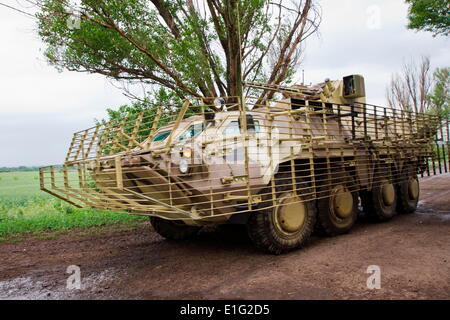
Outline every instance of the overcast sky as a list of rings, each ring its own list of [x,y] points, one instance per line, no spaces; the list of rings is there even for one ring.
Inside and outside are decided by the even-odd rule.
[[[65,72],[59,73],[52,67],[47,65],[42,55],[43,43],[38,39],[34,20],[0,6],[0,151],[0,167],[5,166],[61,164],[64,160],[65,153],[71,140],[72,133],[92,126],[95,118],[104,118],[106,108],[121,106],[128,101],[117,88],[102,76]],[[325,78],[338,79],[350,74],[361,74],[365,76],[367,101],[374,104],[385,104],[384,91],[392,73],[398,71],[405,60],[426,55],[431,58],[432,68],[449,66],[450,46],[448,38],[441,37],[433,38],[429,33],[406,30],[407,7],[402,0],[322,0],[323,19],[319,37],[310,38],[306,44],[304,60],[300,69],[305,69],[305,82],[322,82]],[[2,0],[1,2],[17,6],[17,0]],[[301,82],[301,71],[297,78]]]

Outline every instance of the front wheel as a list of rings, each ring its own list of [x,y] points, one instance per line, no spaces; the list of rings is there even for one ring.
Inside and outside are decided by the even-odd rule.
[[[316,220],[316,207],[314,201],[308,201],[303,199],[292,190],[292,184],[289,184],[290,175],[287,178],[278,178],[277,193],[275,201],[268,200],[272,198],[270,189],[266,189],[264,198],[263,207],[251,214],[247,223],[247,229],[250,238],[257,248],[273,254],[281,254],[301,247],[305,245],[313,232]]]
[[[174,240],[182,240],[187,239],[195,235],[199,231],[201,227],[191,226],[186,225],[183,221],[168,220],[156,217],[150,217],[151,224],[156,232],[162,236],[167,239]]]

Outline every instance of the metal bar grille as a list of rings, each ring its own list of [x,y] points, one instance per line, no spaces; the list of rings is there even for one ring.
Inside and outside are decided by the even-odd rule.
[[[167,219],[216,221],[238,213],[249,212],[261,207],[276,206],[281,197],[280,190],[289,191],[293,201],[303,202],[329,197],[334,185],[339,184],[334,177],[340,174],[353,191],[367,191],[386,181],[398,185],[412,174],[429,175],[448,172],[450,166],[449,147],[449,120],[431,114],[417,113],[360,103],[346,105],[313,101],[273,100],[260,101],[257,97],[247,97],[243,102],[235,97],[223,97],[222,107],[211,103],[214,99],[186,100],[182,107],[159,106],[81,131],[74,134],[64,165],[44,167],[40,169],[41,189],[78,206],[162,217]]]

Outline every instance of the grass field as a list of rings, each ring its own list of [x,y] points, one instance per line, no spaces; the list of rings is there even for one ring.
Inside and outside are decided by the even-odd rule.
[[[136,223],[146,218],[131,215],[107,212],[101,212],[88,209],[80,209],[73,206],[44,192],[39,189],[39,175],[38,171],[26,171],[22,172],[0,172],[0,241],[5,240],[8,236],[26,233],[35,233],[86,227],[116,224],[131,224]]]
[[[23,172],[0,172],[0,201],[11,201],[19,203],[22,202],[26,202],[27,200],[35,198],[36,196],[44,198],[50,198],[51,196],[39,190],[39,171],[25,171]]]

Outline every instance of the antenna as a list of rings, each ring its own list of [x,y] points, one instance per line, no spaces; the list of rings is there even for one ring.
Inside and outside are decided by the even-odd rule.
[[[302,69],[302,85],[306,84],[305,83],[305,71],[306,70]]]

